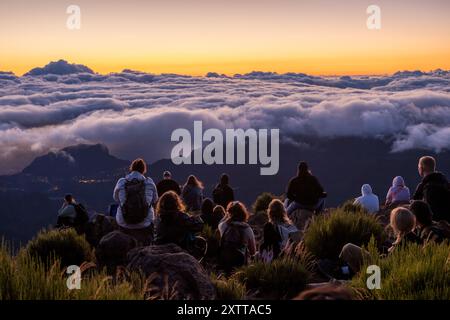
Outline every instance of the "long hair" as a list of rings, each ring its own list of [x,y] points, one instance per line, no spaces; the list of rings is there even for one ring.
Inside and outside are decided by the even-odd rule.
[[[190,175],[187,180],[184,186],[184,187],[189,186],[197,187],[202,189],[203,187],[203,183],[194,176],[195,175]]]
[[[131,171],[129,172],[136,171],[142,174],[144,176],[147,171],[147,166],[144,160],[140,158],[137,159],[135,159],[131,164],[129,170]]]
[[[214,208],[214,204],[212,200],[208,198],[207,198],[203,200],[201,208],[201,213],[204,214],[209,215],[213,213]]]
[[[300,162],[298,166],[298,170],[297,174],[300,178],[302,176],[306,176],[310,174],[311,174],[310,169],[309,171],[308,164],[306,162],[302,161],[303,162]]]
[[[291,221],[287,215],[287,214],[286,210],[282,202],[278,199],[273,199],[270,203],[268,207],[267,212],[269,218],[269,222],[278,224],[283,223],[291,224]]]
[[[415,217],[411,211],[403,207],[399,207],[391,211],[390,220],[390,224],[397,238],[395,242],[396,244],[400,242],[403,237],[414,229],[415,225]]]
[[[161,216],[170,215],[177,212],[185,212],[185,207],[181,199],[178,195],[178,194],[173,191],[168,191],[162,195],[157,204],[156,211],[157,215]]]
[[[234,201],[234,202],[229,203],[227,207],[227,213],[228,219],[227,217],[227,222],[234,222],[232,221],[241,222],[247,222],[249,217],[248,211],[247,210],[244,204],[238,201]]]

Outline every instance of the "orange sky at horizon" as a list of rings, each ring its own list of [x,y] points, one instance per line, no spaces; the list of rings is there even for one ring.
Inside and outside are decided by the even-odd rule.
[[[329,0],[261,0],[257,1],[245,0],[153,0],[148,1],[134,0],[127,1],[49,0],[30,1],[22,0],[2,0],[0,4],[0,69],[21,75],[33,68],[61,59],[74,63],[83,64],[100,73],[118,72],[124,69],[131,69],[153,73],[172,73],[198,75],[214,72],[230,75],[254,71],[301,72],[316,75],[345,75],[389,74],[401,70],[419,70],[450,69],[450,21],[447,17],[450,10],[450,1],[440,0],[421,1],[417,0],[378,1],[354,0],[333,1]],[[367,16],[366,9],[371,3],[381,7],[382,30],[368,30],[366,26]],[[70,31],[66,28],[67,8],[71,3],[81,7],[81,30]]]

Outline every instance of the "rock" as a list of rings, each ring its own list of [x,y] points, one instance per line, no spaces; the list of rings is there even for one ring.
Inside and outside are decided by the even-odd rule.
[[[142,271],[148,277],[155,274],[158,276],[150,283],[158,288],[162,288],[167,284],[170,290],[174,290],[173,299],[200,299],[213,300],[216,296],[216,291],[214,286],[211,281],[209,276],[197,260],[179,247],[173,244],[165,244],[167,245],[151,246],[136,248],[129,252],[128,257],[129,263],[127,267],[129,271]]]
[[[118,227],[114,217],[108,216],[101,214],[97,214],[86,226],[85,231],[86,239],[92,247],[96,247],[101,239],[106,235],[111,232],[118,229]]]
[[[117,266],[125,266],[127,263],[127,255],[129,251],[137,246],[136,240],[132,237],[122,232],[117,230],[109,233],[102,238],[99,243],[95,251],[96,256],[98,265],[102,267],[106,266],[109,272],[113,272]]]

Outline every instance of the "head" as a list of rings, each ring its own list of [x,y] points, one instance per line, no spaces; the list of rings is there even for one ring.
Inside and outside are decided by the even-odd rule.
[[[169,171],[164,171],[163,176],[164,179],[171,179],[172,177],[171,172]]]
[[[404,179],[400,176],[396,176],[393,180],[392,185],[394,187],[404,187],[405,185]]]
[[[299,163],[298,168],[298,176],[302,176],[306,175],[310,173],[308,166],[309,165],[305,162],[303,161]]]
[[[412,212],[406,208],[402,207],[399,207],[391,211],[390,220],[390,225],[394,232],[397,237],[405,235],[412,231],[415,227],[415,218]]]
[[[207,198],[203,200],[201,208],[201,212],[202,214],[206,214],[208,215],[213,213],[214,205],[213,201],[211,199]]]
[[[353,295],[352,291],[343,285],[338,286],[336,285],[326,285],[322,286],[303,291],[300,295],[293,299],[296,300],[353,300]]]
[[[213,210],[213,214],[215,215],[219,215],[223,217],[226,216],[226,210],[220,205],[216,205]]]
[[[428,226],[432,224],[433,220],[432,221],[433,215],[432,211],[429,205],[425,202],[421,200],[417,200],[412,202],[410,206],[410,210],[414,215],[416,219],[416,223],[420,226]]]
[[[369,184],[364,184],[361,188],[361,193],[363,196],[372,194],[373,193],[372,188]]]
[[[220,180],[220,184],[224,185],[228,185],[229,183],[229,176],[226,174],[222,174]]]
[[[129,171],[131,172],[135,171],[140,173],[144,176],[147,171],[147,166],[144,160],[140,158],[138,158],[131,163]]]
[[[69,204],[74,202],[75,200],[71,194],[66,194],[64,197],[65,202]]]
[[[185,186],[191,186],[196,187],[203,188],[203,186],[202,182],[197,179],[194,175],[190,175],[187,180],[185,184]]]
[[[430,156],[424,156],[419,159],[418,168],[419,175],[422,177],[424,177],[431,173],[435,172],[436,168],[436,162],[434,158]]]
[[[269,219],[270,222],[275,223],[290,223],[290,219],[288,218],[286,210],[283,204],[280,200],[276,199],[273,199],[270,203],[268,207],[267,212]]]
[[[247,210],[244,204],[238,201],[235,201],[228,204],[227,209],[228,221],[230,222],[234,221],[239,222],[247,222],[248,220],[249,215]]]
[[[156,210],[157,214],[161,216],[177,212],[183,212],[185,211],[185,207],[180,198],[176,193],[172,191],[168,191],[162,195],[157,204],[157,206]]]

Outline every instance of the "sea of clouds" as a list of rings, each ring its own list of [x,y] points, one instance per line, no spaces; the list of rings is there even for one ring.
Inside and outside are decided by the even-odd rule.
[[[37,156],[52,150],[80,143],[103,143],[117,156],[126,159],[142,156],[151,161],[169,157],[174,144],[170,140],[172,130],[179,128],[192,129],[194,120],[202,120],[205,128],[280,128],[281,140],[287,143],[302,144],[301,136],[328,137],[358,136],[392,140],[392,152],[418,148],[440,151],[450,149],[450,72],[441,70],[430,72],[399,72],[390,76],[338,77],[319,77],[296,73],[282,74],[257,72],[229,77],[210,72],[204,78],[169,74],[155,75],[128,70],[106,75],[97,74],[85,66],[69,64],[62,60],[33,70],[21,77],[8,72],[0,72],[0,174],[14,173],[20,170]]]

